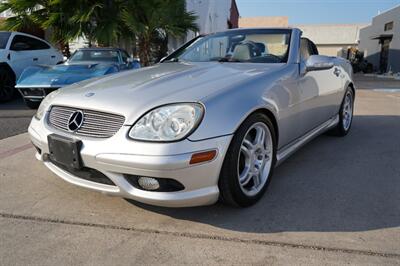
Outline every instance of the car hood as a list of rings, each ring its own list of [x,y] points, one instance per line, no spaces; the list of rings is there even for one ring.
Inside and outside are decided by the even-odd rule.
[[[126,117],[125,125],[131,125],[141,116],[151,109],[161,105],[180,102],[199,102],[204,98],[219,91],[239,86],[249,80],[261,75],[269,74],[283,68],[285,64],[213,63],[164,63],[142,69],[122,72],[114,75],[82,82],[63,88],[53,101],[52,105],[63,105],[96,110],[120,114]]]
[[[58,65],[48,66],[40,66],[39,71],[37,66],[35,72],[33,67],[31,72],[29,69],[21,75],[20,79],[18,80],[17,87],[38,86],[63,86],[71,84],[94,77],[100,76],[104,75],[108,68],[114,66],[111,64],[102,64],[94,62],[79,63],[81,64],[73,63],[75,64],[67,63]]]

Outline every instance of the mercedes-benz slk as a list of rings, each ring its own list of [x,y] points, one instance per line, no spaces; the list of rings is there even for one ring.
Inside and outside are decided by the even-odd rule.
[[[77,83],[54,92],[47,96],[41,104],[29,127],[30,138],[37,149],[36,157],[57,175],[66,181],[79,186],[149,204],[174,207],[206,205],[221,201],[238,206],[248,206],[255,203],[265,192],[270,182],[274,168],[295,151],[313,138],[327,131],[338,136],[345,136],[351,128],[355,93],[350,63],[343,59],[319,55],[317,48],[313,42],[301,36],[300,29],[283,28],[279,29],[237,29],[198,37],[187,43],[156,65],[131,72],[129,71]]]

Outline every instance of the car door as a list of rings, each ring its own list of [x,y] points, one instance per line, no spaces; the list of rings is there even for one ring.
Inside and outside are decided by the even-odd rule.
[[[32,49],[35,50],[35,54],[37,55],[39,64],[49,65],[53,65],[61,61],[57,52],[47,43],[41,40],[35,38],[31,38],[30,41]]]
[[[302,72],[299,81],[299,87],[301,91],[301,96],[303,100],[302,112],[303,116],[303,133],[306,133],[333,117],[337,112],[337,103],[338,91],[340,91],[342,86],[342,81],[340,75],[338,75],[339,67],[334,67],[330,69],[311,71],[305,71],[305,65],[308,58],[312,55],[318,55],[318,51],[316,45],[306,38],[302,38],[300,47],[301,51],[301,66]]]
[[[16,34],[13,38],[9,49],[10,51],[8,57],[9,63],[14,71],[16,75],[17,79],[25,68],[29,66],[35,65],[39,63],[39,58],[33,49],[29,40],[30,38],[24,35]]]

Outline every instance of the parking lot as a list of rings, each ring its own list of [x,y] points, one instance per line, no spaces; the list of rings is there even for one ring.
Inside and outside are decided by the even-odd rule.
[[[43,265],[66,264],[107,265],[145,264],[223,264],[306,264],[310,265],[333,264],[360,264],[393,265],[400,263],[400,82],[358,77],[358,87],[354,120],[351,132],[344,139],[321,135],[299,151],[276,169],[274,177],[266,194],[259,203],[247,209],[236,209],[218,204],[206,207],[175,209],[154,207],[107,196],[68,184],[53,174],[34,158],[34,150],[25,131],[30,119],[34,112],[25,108],[20,99],[0,107],[0,235],[0,265],[23,265],[30,264]]]

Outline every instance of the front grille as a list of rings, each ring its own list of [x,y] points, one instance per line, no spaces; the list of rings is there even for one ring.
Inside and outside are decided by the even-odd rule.
[[[125,120],[123,116],[119,115],[96,111],[59,106],[53,106],[50,111],[48,122],[49,125],[57,129],[78,135],[99,138],[107,138],[113,136],[122,126]],[[84,116],[83,123],[80,128],[73,132],[70,131],[68,127],[68,121],[72,114],[77,111],[81,111]]]

